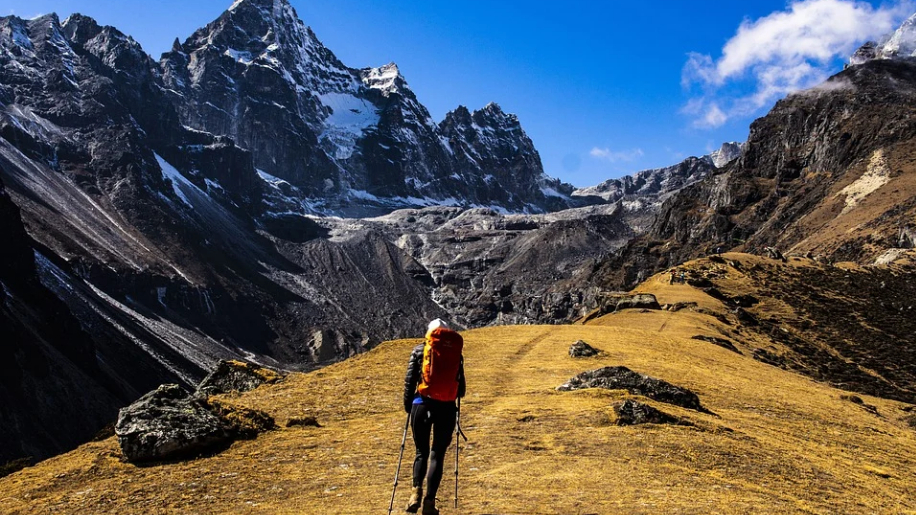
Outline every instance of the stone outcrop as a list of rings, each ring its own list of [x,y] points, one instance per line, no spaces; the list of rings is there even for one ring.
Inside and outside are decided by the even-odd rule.
[[[556,388],[560,391],[571,391],[590,388],[601,388],[611,390],[624,390],[634,395],[640,395],[658,401],[701,412],[708,412],[702,406],[697,395],[689,390],[671,384],[661,380],[637,373],[623,366],[607,367],[591,371],[584,372],[572,378],[566,383]]]
[[[275,383],[283,377],[275,371],[250,363],[230,360],[220,362],[217,366],[197,387],[198,392],[210,395],[232,392],[244,392],[252,390],[265,383]]]
[[[578,340],[570,346],[569,353],[569,357],[577,358],[592,357],[597,355],[601,352],[582,340]]]
[[[115,430],[121,449],[128,460],[135,463],[175,460],[189,458],[216,451],[238,438],[251,438],[263,431],[274,427],[274,422],[268,415],[253,410],[233,408],[217,403],[211,404],[203,397],[191,395],[178,385],[171,384],[161,386],[120,411]]]
[[[663,412],[647,404],[631,399],[613,404],[613,410],[617,416],[616,425],[621,426],[626,426],[646,424],[662,424],[685,425],[691,425],[690,423],[679,418]]]
[[[871,263],[886,250],[901,244],[901,226],[916,214],[909,159],[916,128],[912,114],[916,107],[916,61],[909,59],[874,59],[845,69],[818,87],[788,95],[765,116],[753,122],[746,146],[739,159],[675,193],[666,201],[646,233],[601,265],[586,281],[606,288],[625,289],[633,287],[641,277],[710,253],[712,249],[762,254],[769,247],[776,260],[785,252],[823,256],[828,262],[847,261]]]

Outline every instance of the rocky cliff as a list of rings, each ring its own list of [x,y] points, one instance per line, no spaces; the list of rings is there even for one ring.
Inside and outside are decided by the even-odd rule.
[[[809,254],[831,261],[874,262],[897,248],[909,245],[901,235],[916,223],[916,189],[912,180],[916,171],[911,162],[916,132],[913,115],[916,108],[916,65],[907,60],[873,60],[846,69],[822,85],[781,100],[768,115],[754,122],[743,154],[737,160],[668,198],[648,233],[605,264],[598,274],[613,285],[633,284],[640,270],[657,270],[719,248],[761,252],[767,247],[776,247],[784,253]]]

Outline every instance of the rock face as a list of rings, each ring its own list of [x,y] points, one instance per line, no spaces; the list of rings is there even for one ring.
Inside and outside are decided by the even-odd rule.
[[[696,394],[688,390],[657,379],[634,372],[624,366],[606,367],[591,371],[584,372],[572,378],[566,383],[558,387],[557,391],[571,391],[590,388],[602,388],[610,390],[625,390],[634,395],[640,395],[658,401],[702,412],[706,412]]]
[[[291,204],[299,203],[298,211],[353,215],[378,214],[400,207],[449,202],[459,205],[497,206],[514,211],[541,211],[574,205],[569,196],[573,188],[545,176],[537,153],[515,116],[503,113],[495,103],[471,114],[462,106],[437,125],[410,89],[396,64],[358,70],[346,66],[306,27],[286,0],[241,0],[222,15],[162,56],[160,67],[165,90],[185,125],[214,134],[228,136],[251,153],[255,164],[265,177],[280,178],[296,188]]]
[[[733,142],[726,142],[717,150],[711,153],[707,156],[717,168],[722,168],[739,158],[743,152],[745,147],[745,143]]]
[[[139,392],[153,387],[158,378],[176,378],[170,371],[146,361],[133,350],[131,342],[122,336],[101,331],[94,340],[65,303],[40,281],[41,272],[53,266],[33,248],[33,242],[27,235],[18,209],[0,181],[0,231],[3,241],[0,247],[0,387],[0,455],[0,464],[21,458],[26,463],[68,450],[87,440],[115,417],[119,408],[138,396]],[[98,356],[106,357],[113,368],[101,367]]]
[[[711,252],[714,248],[759,253],[769,246],[781,250],[783,254],[818,255],[832,261],[855,261],[869,263],[899,244],[901,229],[916,216],[916,191],[910,184],[916,169],[909,162],[916,130],[916,64],[907,60],[879,59],[850,67],[812,90],[796,93],[779,102],[768,115],[754,122],[742,156],[726,167],[685,188],[667,200],[647,233],[629,244],[626,250],[608,260],[589,281],[609,288],[626,288],[636,283],[637,278]]]
[[[210,405],[203,397],[191,396],[178,385],[172,384],[161,386],[120,411],[115,429],[123,453],[129,461],[136,463],[172,460],[192,457],[216,450],[241,437],[253,438],[258,432],[274,427],[273,420],[265,414],[249,410],[232,410],[218,404]]]
[[[691,157],[680,163],[669,167],[647,170],[618,179],[612,179],[595,186],[575,190],[572,195],[581,196],[597,196],[608,202],[614,202],[622,200],[633,202],[648,202],[653,201],[659,204],[672,194],[688,185],[692,184],[709,175],[716,168],[713,157],[705,156],[700,158]],[[716,157],[717,161],[726,163],[731,154],[723,154],[723,157]]]

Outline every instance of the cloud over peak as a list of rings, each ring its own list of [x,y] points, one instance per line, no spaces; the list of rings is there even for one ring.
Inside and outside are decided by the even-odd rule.
[[[693,118],[694,127],[712,128],[721,126],[731,118],[757,114],[759,110],[791,92],[812,87],[822,82],[838,68],[837,60],[849,56],[864,41],[877,38],[893,31],[905,16],[912,13],[913,4],[909,1],[876,8],[866,2],[851,0],[801,0],[790,3],[785,11],[775,12],[761,19],[743,21],[734,36],[726,43],[717,59],[705,54],[691,53],[683,69],[682,86],[694,95],[682,111]]]

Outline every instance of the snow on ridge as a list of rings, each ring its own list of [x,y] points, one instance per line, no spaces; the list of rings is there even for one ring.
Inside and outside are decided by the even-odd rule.
[[[4,27],[4,30],[0,30],[0,36],[4,39],[8,38],[15,45],[27,50],[33,50],[34,47],[29,37],[24,31],[24,27],[20,24],[16,23],[11,20],[9,23],[8,27]]]
[[[194,207],[186,193],[188,190],[195,191],[202,195],[206,196],[207,194],[190,181],[175,168],[157,154],[153,154],[160,166],[162,172],[163,178],[169,180],[175,193],[183,203],[192,208]]]
[[[393,62],[380,67],[364,70],[362,79],[364,84],[371,89],[376,89],[388,94],[398,92],[399,88],[397,82],[398,78],[404,79],[400,73],[398,66]]]
[[[223,54],[242,64],[247,65],[252,64],[253,60],[251,53],[246,51],[240,51],[230,48],[228,48]]]
[[[555,189],[550,187],[540,187],[541,192],[547,197],[556,197],[564,199],[569,199],[569,197],[561,193]]]
[[[322,104],[330,111],[324,121],[324,130],[319,139],[328,142],[333,148],[332,154],[337,159],[345,160],[350,158],[355,151],[357,141],[361,138],[364,131],[377,125],[380,119],[377,108],[367,100],[348,93],[326,93],[318,96]]]

